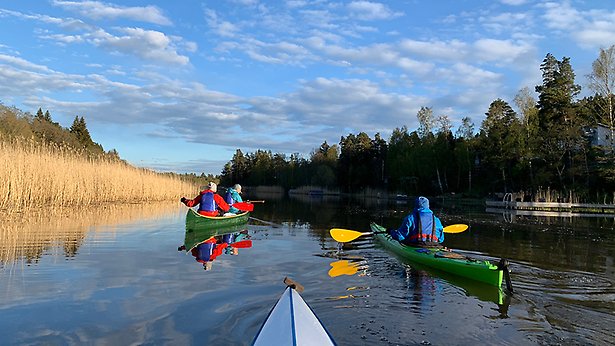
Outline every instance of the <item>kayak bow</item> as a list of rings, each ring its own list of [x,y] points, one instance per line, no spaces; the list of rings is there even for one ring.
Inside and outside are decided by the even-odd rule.
[[[253,341],[252,345],[333,345],[337,345],[313,311],[296,290],[294,284],[290,284],[286,289],[273,308],[270,312]]]

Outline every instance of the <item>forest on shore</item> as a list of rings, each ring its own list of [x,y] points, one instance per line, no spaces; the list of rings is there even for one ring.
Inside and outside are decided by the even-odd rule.
[[[575,82],[575,74],[568,57],[558,59],[549,52],[540,66],[543,84],[535,86],[537,101],[528,87],[521,89],[513,99],[517,111],[506,101],[497,98],[490,104],[478,129],[469,116],[465,117],[454,133],[449,115],[435,115],[431,107],[422,107],[417,114],[419,127],[413,131],[403,126],[394,129],[387,141],[378,132],[372,138],[364,132],[342,136],[338,144],[330,144],[325,141],[306,158],[296,154],[287,155],[264,150],[244,154],[239,148],[221,172],[221,182],[227,186],[237,182],[250,186],[263,185],[277,185],[289,189],[308,185],[319,186],[344,192],[358,192],[367,188],[383,190],[396,193],[435,195],[454,193],[472,197],[484,197],[492,193],[523,192],[530,199],[542,190],[556,191],[561,201],[615,203],[615,121],[613,108],[615,75],[615,45],[607,49],[601,49],[588,78],[592,96],[577,99],[582,87]]]

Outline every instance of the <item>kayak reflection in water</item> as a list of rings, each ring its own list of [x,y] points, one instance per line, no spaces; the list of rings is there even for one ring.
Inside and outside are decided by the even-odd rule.
[[[429,200],[425,197],[420,196],[416,199],[414,211],[405,217],[401,225],[398,229],[389,230],[389,233],[393,239],[407,245],[423,247],[441,247],[441,244],[444,240],[443,226],[439,218],[435,216],[429,207]]]
[[[189,250],[183,245],[178,248],[178,252],[184,250],[189,251],[194,256],[196,261],[202,264],[204,270],[208,270],[212,269],[213,261],[219,256],[223,254],[238,255],[238,248],[248,248],[252,246],[252,242],[249,238],[248,231],[244,229],[243,231],[221,235],[211,237],[198,244]]]

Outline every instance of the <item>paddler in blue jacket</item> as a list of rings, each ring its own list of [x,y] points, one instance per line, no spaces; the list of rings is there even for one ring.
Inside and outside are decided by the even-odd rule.
[[[242,189],[241,185],[239,184],[235,184],[232,188],[228,188],[225,197],[225,201],[230,207],[229,213],[237,214],[241,212],[240,210],[232,206],[234,203],[239,202],[243,202],[243,200],[241,196],[240,196]]]
[[[400,227],[396,230],[390,230],[389,233],[393,238],[406,245],[426,247],[435,246],[439,246],[444,240],[443,226],[439,218],[435,216],[429,208],[429,200],[425,197],[420,197],[416,198],[416,203],[413,212],[405,217]]]

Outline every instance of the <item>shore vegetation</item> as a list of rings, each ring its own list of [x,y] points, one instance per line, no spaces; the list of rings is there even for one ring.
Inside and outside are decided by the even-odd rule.
[[[178,199],[183,194],[191,194],[210,177],[201,177],[171,173],[161,173],[153,170],[135,167],[122,160],[114,149],[105,153],[102,146],[92,141],[83,117],[77,117],[69,130],[52,121],[49,111],[43,113],[40,109],[36,116],[31,116],[16,109],[0,105],[0,210],[6,214],[33,209],[44,209],[54,207],[89,206],[96,207],[110,203],[137,203]]]

